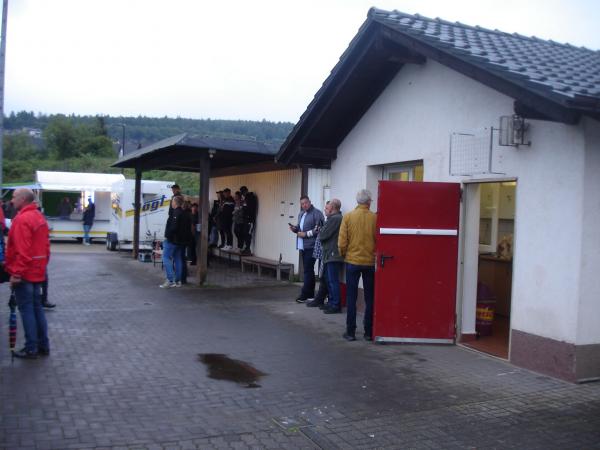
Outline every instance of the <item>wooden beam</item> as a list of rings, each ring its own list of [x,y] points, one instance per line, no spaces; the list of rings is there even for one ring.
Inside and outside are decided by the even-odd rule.
[[[206,281],[208,269],[208,239],[209,207],[209,190],[210,168],[210,160],[207,154],[203,154],[200,160],[200,168],[199,175],[200,179],[199,198],[200,228],[200,238],[197,244],[197,258],[198,280],[199,285],[202,286]]]
[[[141,203],[141,188],[142,170],[136,167],[135,176],[135,181],[134,204],[133,245],[133,249],[132,251],[134,259],[137,259],[139,254],[140,221]]]

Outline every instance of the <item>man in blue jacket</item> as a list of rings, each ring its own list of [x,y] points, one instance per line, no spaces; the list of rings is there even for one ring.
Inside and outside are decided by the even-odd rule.
[[[301,292],[296,301],[299,303],[303,303],[310,298],[314,298],[315,282],[315,274],[314,270],[315,260],[313,256],[313,251],[317,234],[324,221],[324,217],[321,211],[313,206],[308,196],[303,195],[300,200],[301,210],[298,216],[298,223],[294,226],[290,226],[290,231],[297,234],[297,248],[300,252],[303,264],[303,284]]]

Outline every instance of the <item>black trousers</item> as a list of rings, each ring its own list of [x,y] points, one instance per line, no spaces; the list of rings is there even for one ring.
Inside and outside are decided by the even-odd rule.
[[[241,223],[239,224],[235,224],[234,227],[234,231],[237,241],[237,246],[239,249],[243,249],[245,244],[247,240],[248,230],[249,225],[245,223]]]
[[[233,242],[232,223],[226,223],[221,225],[219,229],[219,233],[221,237],[221,245],[227,245],[232,246]]]
[[[249,250],[250,250],[252,241],[252,235],[254,234],[254,230],[256,225],[255,223],[249,223],[247,224],[246,225],[246,231],[244,241],[244,247]]]

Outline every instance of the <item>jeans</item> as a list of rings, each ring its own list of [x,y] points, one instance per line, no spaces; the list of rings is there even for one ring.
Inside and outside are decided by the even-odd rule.
[[[25,338],[25,348],[27,352],[37,353],[40,350],[49,350],[49,342],[47,334],[47,324],[43,308],[41,302],[41,283],[35,283],[29,282],[23,281],[15,285],[14,290],[18,308],[21,315]]]
[[[171,282],[181,282],[182,276],[182,254],[183,246],[172,243],[165,239],[163,242],[163,264],[165,269],[167,280]],[[173,272],[173,265],[175,270]]]
[[[366,335],[372,336],[373,313],[374,297],[374,266],[369,266],[357,265],[346,263],[347,310],[347,316],[346,325],[348,334],[354,335],[356,327],[356,304],[358,292],[358,286],[359,280],[362,274],[365,304],[366,305],[363,324],[364,326],[364,331]]]
[[[92,227],[92,225],[85,225],[84,223],[83,227],[84,233],[84,242],[91,243],[89,233]]]
[[[339,278],[339,271],[342,265],[342,262],[327,262],[324,267],[324,271],[326,274],[326,280],[329,293],[329,297],[328,304],[330,308],[340,309],[341,305],[340,293]]]
[[[316,260],[312,255],[314,250],[312,248],[308,250],[300,250],[302,258],[303,264],[303,284],[301,292],[301,297],[305,299],[312,298],[314,297],[315,289],[315,276],[314,267]]]

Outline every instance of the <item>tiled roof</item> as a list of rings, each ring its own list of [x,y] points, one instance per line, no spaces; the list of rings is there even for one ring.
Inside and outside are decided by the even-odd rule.
[[[514,34],[393,11],[387,11],[371,8],[365,21],[281,147],[276,160],[285,163],[319,164],[324,160],[330,162],[338,145],[404,64],[422,64],[421,58],[434,60],[514,99],[514,112],[529,119],[550,120],[576,125],[583,115],[600,120],[600,51]],[[321,155],[304,156],[301,151],[304,146],[321,150]],[[395,70],[390,66],[394,60],[397,64]]]
[[[510,80],[526,84],[532,89],[538,91],[546,91],[546,95],[556,96],[574,100],[590,100],[594,103],[600,99],[600,51],[530,37],[456,23],[393,11],[386,11],[372,8],[368,14],[371,19],[386,26],[470,63],[475,64]]]

